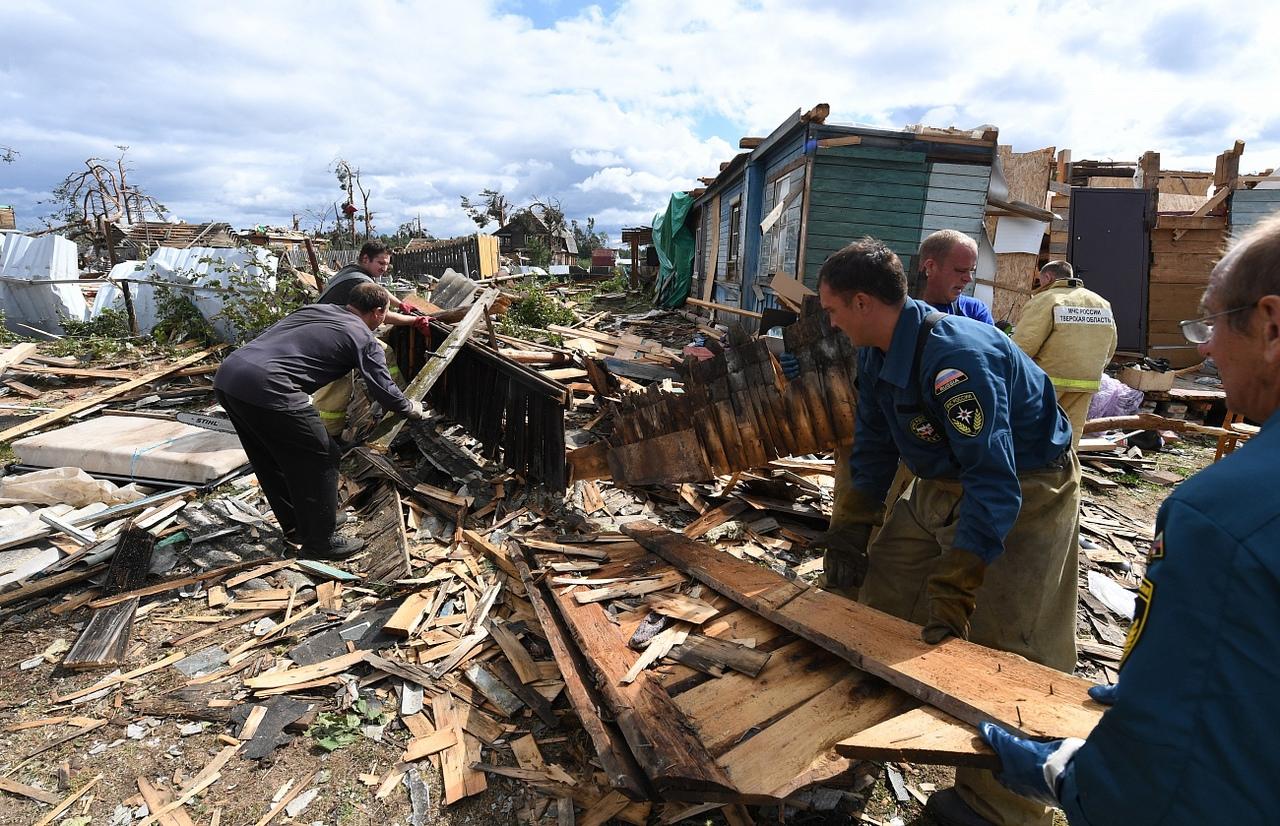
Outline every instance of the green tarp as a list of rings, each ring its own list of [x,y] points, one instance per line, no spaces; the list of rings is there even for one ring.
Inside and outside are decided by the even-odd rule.
[[[692,229],[686,224],[694,199],[686,193],[675,193],[671,197],[666,209],[655,216],[652,227],[653,244],[659,260],[659,271],[655,284],[655,306],[664,309],[672,309],[683,305],[690,292],[695,248],[695,238]]]

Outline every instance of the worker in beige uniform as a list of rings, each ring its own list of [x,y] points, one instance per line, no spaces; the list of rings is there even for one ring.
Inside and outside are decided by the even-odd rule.
[[[855,599],[866,569],[866,558],[864,553],[852,554],[850,548],[865,548],[867,543],[862,532],[875,530],[860,518],[863,511],[852,492],[852,484],[849,466],[850,444],[836,446],[832,513],[827,531],[812,541],[811,547],[824,552],[824,569],[816,584],[826,590]],[[916,258],[926,279],[922,300],[939,312],[994,325],[994,319],[982,300],[963,294],[973,277],[978,257],[977,244],[973,239],[955,230],[939,230],[926,237],[919,248]],[[911,480],[911,472],[901,464],[890,488],[889,501],[895,500]],[[794,369],[786,374],[798,373],[798,363],[793,358]]]
[[[1084,286],[1083,281],[1074,277],[1072,266],[1064,261],[1052,261],[1041,268],[1034,281],[1035,293],[1024,306],[1012,337],[1014,342],[1048,374],[1057,394],[1058,401],[1071,421],[1074,449],[1078,446],[1087,419],[1090,401],[1099,388],[1101,375],[1114,354],[1117,346],[1117,332],[1109,302]]]
[[[353,289],[362,284],[375,282],[389,271],[391,263],[391,249],[386,244],[374,241],[365,243],[359,252],[356,263],[345,266],[329,280],[315,303],[345,306]],[[327,433],[335,438],[340,437],[346,425],[346,411],[354,390],[354,373],[348,373],[315,392],[311,398]],[[391,308],[385,314],[385,323],[394,326],[413,326],[429,338],[429,318],[395,311],[403,308],[398,300],[391,297]],[[406,383],[395,364],[394,355],[383,341],[379,338],[392,380],[402,390]]]

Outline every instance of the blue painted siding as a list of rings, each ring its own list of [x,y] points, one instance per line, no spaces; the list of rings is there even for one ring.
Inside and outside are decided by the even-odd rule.
[[[1252,190],[1239,190],[1233,193],[1230,214],[1232,240],[1237,239],[1249,231],[1264,219],[1280,213],[1280,189],[1254,189]]]

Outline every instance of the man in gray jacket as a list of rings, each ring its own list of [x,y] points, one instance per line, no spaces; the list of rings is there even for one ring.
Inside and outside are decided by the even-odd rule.
[[[316,558],[342,558],[360,550],[361,542],[335,536],[339,454],[308,397],[313,391],[354,370],[363,375],[371,395],[388,411],[413,420],[423,417],[422,404],[408,400],[390,378],[383,351],[372,332],[383,323],[391,296],[384,288],[370,282],[354,286],[344,306],[317,303],[297,310],[224,359],[214,379],[215,396],[229,416],[287,541],[301,545],[301,556]]]

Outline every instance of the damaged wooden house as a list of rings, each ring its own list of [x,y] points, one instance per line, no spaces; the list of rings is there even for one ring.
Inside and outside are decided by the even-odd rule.
[[[801,296],[816,287],[818,271],[825,258],[852,240],[869,234],[886,242],[901,258],[908,273],[914,272],[916,251],[924,237],[939,229],[957,229],[980,243],[980,259],[974,293],[990,303],[995,277],[995,256],[983,226],[984,217],[992,210],[1047,221],[1051,216],[1040,203],[1013,203],[1000,168],[995,127],[967,131],[916,126],[898,131],[827,123],[828,105],[822,104],[807,112],[797,111],[764,138],[746,137],[739,142],[743,151],[691,193],[696,198],[690,220],[695,228],[696,245],[691,304],[727,312],[750,321],[766,309],[795,308]]]

